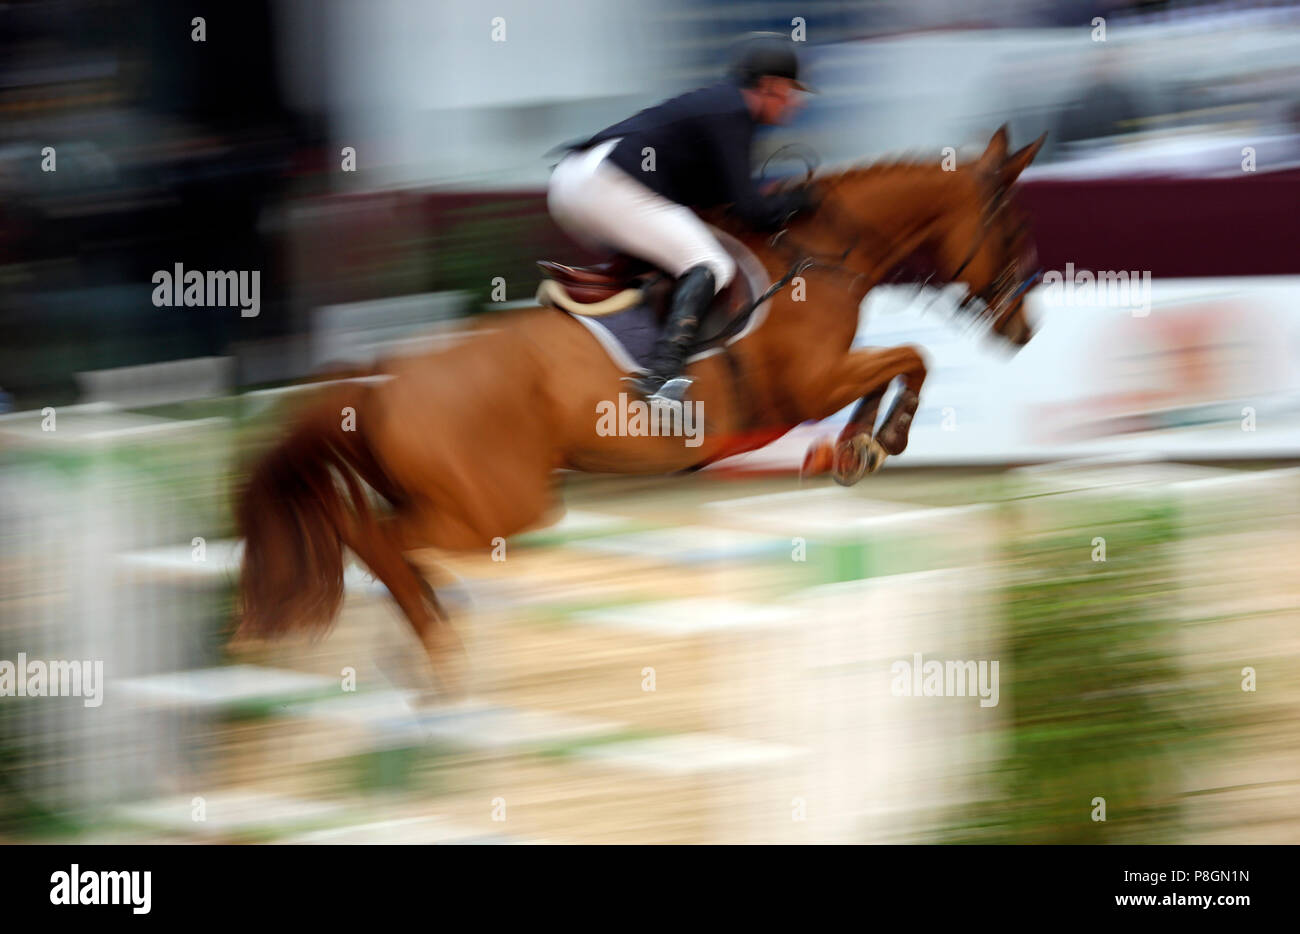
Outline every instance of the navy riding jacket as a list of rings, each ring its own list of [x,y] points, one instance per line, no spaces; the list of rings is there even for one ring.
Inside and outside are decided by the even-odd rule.
[[[792,212],[806,205],[804,194],[799,191],[762,195],[750,173],[751,146],[757,124],[747,107],[739,83],[729,80],[674,97],[638,113],[568,148],[581,151],[608,139],[622,138],[608,158],[619,168],[669,200],[698,209],[730,204],[732,213],[751,226],[764,230],[775,229]],[[654,151],[653,171],[643,170],[647,146]]]

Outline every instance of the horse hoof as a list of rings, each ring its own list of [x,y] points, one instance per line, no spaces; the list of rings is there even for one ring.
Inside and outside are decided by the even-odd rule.
[[[835,447],[832,475],[836,482],[844,486],[853,486],[867,474],[876,472],[883,464],[887,456],[885,449],[873,438],[865,434],[859,434],[842,441]]]
[[[462,642],[449,624],[439,623],[434,625],[425,642],[426,653],[433,668],[438,691],[446,700],[460,700],[466,696],[468,676],[468,660]]]
[[[828,438],[813,442],[809,447],[800,470],[801,479],[823,475],[832,469],[834,458],[834,448]]]

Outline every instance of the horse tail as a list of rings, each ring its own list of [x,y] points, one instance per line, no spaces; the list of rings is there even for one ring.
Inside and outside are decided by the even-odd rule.
[[[359,431],[343,432],[339,412],[345,406],[355,406],[364,388],[337,387],[305,410],[287,436],[256,464],[238,498],[235,518],[244,541],[238,637],[266,638],[297,632],[324,633],[332,623],[343,599],[343,546],[359,528],[376,522],[355,473],[360,461],[376,464]],[[347,496],[335,480],[342,479]]]

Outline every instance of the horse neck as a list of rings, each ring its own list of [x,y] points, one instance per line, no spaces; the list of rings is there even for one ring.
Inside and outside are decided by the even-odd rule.
[[[864,297],[886,274],[933,238],[935,229],[952,197],[953,174],[929,166],[909,165],[861,170],[830,179],[832,186],[821,209],[791,228],[785,248],[774,249],[760,241],[754,244],[771,273],[782,276],[796,254],[811,255],[821,263],[804,275],[810,279],[807,302],[773,302],[773,333],[788,327],[815,327],[818,333],[838,343],[850,344],[858,326],[859,308]],[[837,257],[852,248],[842,261]]]
[[[827,199],[832,209],[828,224],[841,237],[858,237],[854,255],[847,260],[864,278],[862,294],[880,282],[886,274],[932,240],[948,206],[953,203],[956,173],[942,171],[936,167],[911,164],[850,173],[833,187]]]

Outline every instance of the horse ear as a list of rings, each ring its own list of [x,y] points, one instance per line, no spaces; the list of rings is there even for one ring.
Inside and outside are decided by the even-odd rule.
[[[999,171],[1005,162],[1009,146],[1007,125],[1003,124],[993,135],[985,151],[978,161],[979,168],[990,173]]]
[[[1045,131],[1037,140],[1008,157],[1001,168],[1001,173],[1003,184],[1008,185],[1015,181],[1024,170],[1035,158],[1045,141],[1047,135]]]

